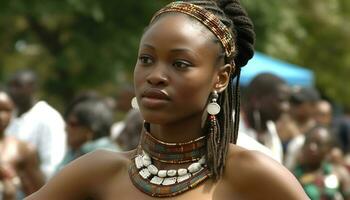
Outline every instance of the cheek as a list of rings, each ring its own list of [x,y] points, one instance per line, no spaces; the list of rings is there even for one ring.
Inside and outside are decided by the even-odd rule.
[[[202,110],[206,105],[208,97],[209,96],[212,89],[211,86],[211,77],[207,77],[199,78],[194,79],[187,79],[178,84],[173,84],[178,86],[175,88],[178,92],[179,96],[178,101],[179,105],[183,105],[190,110],[193,109],[198,109]]]
[[[135,91],[135,95],[138,96],[139,88],[142,84],[144,81],[145,83],[145,77],[142,70],[141,71],[140,67],[135,66],[134,71],[134,83]]]
[[[4,112],[0,112],[0,121],[2,121],[5,125],[9,125],[8,124],[11,118],[11,113],[10,113],[6,111]]]

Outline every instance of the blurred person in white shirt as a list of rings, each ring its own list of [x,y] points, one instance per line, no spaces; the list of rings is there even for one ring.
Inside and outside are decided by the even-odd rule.
[[[25,69],[26,70],[20,70],[10,77],[7,85],[8,87],[8,91],[16,106],[16,110],[13,114],[13,118],[5,133],[9,135],[32,144],[37,148],[41,162],[40,167],[48,180],[57,166],[63,158],[66,148],[66,143],[65,145],[66,138],[64,121],[60,113],[44,101],[38,101],[35,96],[38,86],[37,76],[33,71]]]

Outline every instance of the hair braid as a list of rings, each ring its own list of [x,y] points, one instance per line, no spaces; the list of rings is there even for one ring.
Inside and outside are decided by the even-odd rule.
[[[218,6],[223,9],[226,16],[231,19],[234,25],[234,31],[236,35],[236,44],[237,52],[234,60],[237,67],[243,67],[247,63],[249,59],[251,59],[254,53],[255,34],[253,24],[251,20],[248,16],[245,10],[241,5],[239,0],[218,0]]]
[[[236,143],[238,134],[238,130],[240,109],[240,105],[239,82],[241,67],[243,67],[254,54],[254,50],[255,34],[253,29],[253,25],[246,12],[238,0],[187,0],[185,1],[202,7],[216,15],[232,32],[235,41],[236,51],[234,55],[229,58],[225,58],[225,63],[234,63],[236,70],[230,80],[227,88],[219,96],[218,102],[222,108],[222,110],[217,116],[217,128],[210,132],[210,123],[207,119],[204,131],[208,133],[207,152],[207,156],[208,164],[215,180],[219,179],[223,172],[228,148],[230,142]],[[234,90],[233,78],[236,77],[235,89]],[[235,110],[235,116],[233,121],[232,111]]]

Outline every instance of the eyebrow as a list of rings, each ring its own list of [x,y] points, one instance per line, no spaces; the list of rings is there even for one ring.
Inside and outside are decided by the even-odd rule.
[[[176,49],[171,49],[170,52],[175,53],[177,53],[186,52],[190,54],[196,58],[198,58],[198,56],[197,52],[194,51],[188,48],[174,48]]]
[[[188,48],[176,48],[169,50],[174,53],[181,52],[189,52],[193,54],[195,56],[197,56],[197,53],[194,51]],[[157,49],[153,46],[149,44],[144,44],[141,46],[147,47],[145,48],[149,48],[153,50]]]
[[[155,47],[149,44],[143,44],[142,46],[149,48],[153,50],[155,50]]]
[[[194,51],[187,48],[176,48],[171,50],[172,52],[176,52],[187,51],[194,52]],[[143,44],[142,46],[152,49],[155,49],[155,47],[149,44]]]
[[[196,53],[192,50],[187,48],[174,48],[176,49],[172,49],[171,52],[189,52]]]

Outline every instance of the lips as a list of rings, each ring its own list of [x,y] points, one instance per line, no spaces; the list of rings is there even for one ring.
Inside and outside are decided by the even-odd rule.
[[[158,89],[149,88],[151,89],[146,89],[142,94],[142,98],[158,99],[161,100],[169,100],[169,96],[163,91]]]
[[[149,88],[144,91],[141,96],[141,104],[148,108],[158,108],[164,106],[170,99],[166,92],[162,91],[163,90],[153,88]]]

